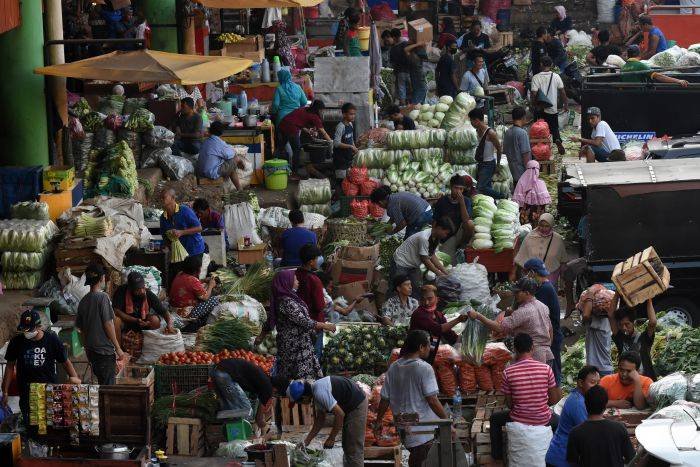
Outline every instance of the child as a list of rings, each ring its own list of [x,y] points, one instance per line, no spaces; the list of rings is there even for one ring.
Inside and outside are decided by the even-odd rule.
[[[359,151],[355,145],[354,126],[354,122],[356,115],[356,107],[352,103],[346,102],[341,108],[343,119],[336,127],[333,143],[334,148],[333,155],[333,162],[336,178],[340,179],[344,179],[346,175],[346,171],[350,168],[354,155]]]
[[[333,282],[331,279],[330,275],[319,271],[317,274],[324,288],[323,292],[326,303],[325,314],[330,321],[334,323],[340,320],[340,316],[338,314],[345,316],[349,315],[354,309],[358,302],[362,300],[362,296],[357,298],[346,306],[342,306],[342,304],[335,301],[330,297],[333,290]]]

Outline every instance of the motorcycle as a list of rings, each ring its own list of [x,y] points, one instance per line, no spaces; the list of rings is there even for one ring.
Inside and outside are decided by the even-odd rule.
[[[491,82],[495,84],[503,84],[510,81],[518,81],[518,69],[513,50],[510,46],[506,46],[496,51],[486,54],[487,69]]]
[[[565,68],[560,75],[562,79],[567,97],[573,100],[579,104],[581,103],[581,91],[583,80],[582,76],[579,70],[578,66],[575,62],[571,62]]]

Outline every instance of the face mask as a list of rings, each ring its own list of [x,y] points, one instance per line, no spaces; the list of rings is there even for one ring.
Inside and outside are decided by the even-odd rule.
[[[38,335],[39,331],[37,330],[33,331],[24,332],[23,334],[26,339],[31,340],[35,338]]]

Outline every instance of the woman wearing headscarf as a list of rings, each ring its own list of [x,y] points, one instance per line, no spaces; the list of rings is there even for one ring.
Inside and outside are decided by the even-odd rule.
[[[298,280],[293,269],[286,269],[278,272],[273,279],[269,313],[261,335],[255,340],[258,342],[273,329],[277,329],[276,341],[278,350],[276,362],[275,376],[286,379],[316,379],[323,376],[319,362],[315,355],[314,346],[317,331],[325,330],[331,332],[335,332],[335,325],[316,321],[311,318],[307,307],[303,300],[297,295]]]
[[[270,111],[275,117],[275,126],[279,125],[283,118],[290,113],[298,108],[306,105],[307,101],[307,97],[301,86],[292,81],[292,76],[288,67],[284,67],[279,70],[278,75],[279,84],[274,94],[272,105]]]
[[[554,17],[550,24],[550,32],[554,35],[560,35],[565,33],[573,28],[572,20],[571,17],[567,16],[566,10],[564,6],[559,5],[554,7],[555,13]]]
[[[548,280],[556,287],[561,268],[567,262],[568,258],[564,241],[561,235],[554,231],[554,217],[549,213],[541,214],[536,228],[526,236],[519,248],[514,260],[515,264],[522,268],[529,259],[534,258],[542,260],[549,272]],[[512,279],[515,275],[513,270]]]
[[[520,221],[522,225],[530,223],[535,226],[540,215],[545,211],[545,207],[551,203],[551,197],[544,181],[539,178],[540,168],[539,163],[535,160],[530,160],[526,165],[525,173],[520,177],[514,191],[513,200],[519,204],[520,208]]]

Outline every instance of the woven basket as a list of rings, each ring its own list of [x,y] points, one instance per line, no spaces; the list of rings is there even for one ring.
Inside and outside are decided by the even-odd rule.
[[[366,221],[348,222],[344,219],[326,219],[327,231],[325,237],[325,244],[337,242],[343,240],[347,241],[352,245],[364,245],[367,240],[367,225]]]

